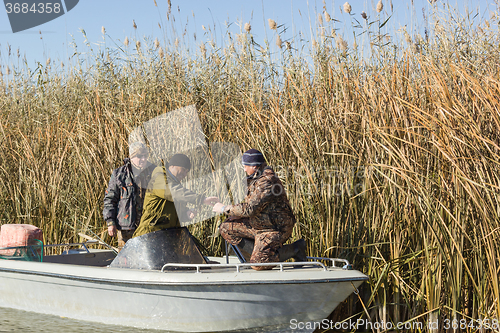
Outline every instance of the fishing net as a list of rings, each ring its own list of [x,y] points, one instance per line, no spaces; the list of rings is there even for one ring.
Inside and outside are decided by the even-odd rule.
[[[5,247],[0,247],[0,259],[14,260],[33,261],[42,262],[43,258],[43,242],[37,239],[30,239],[27,241],[27,245],[23,246]]]

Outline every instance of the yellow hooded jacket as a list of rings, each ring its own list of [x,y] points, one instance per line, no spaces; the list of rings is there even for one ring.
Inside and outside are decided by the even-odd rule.
[[[133,236],[136,237],[152,232],[168,228],[181,227],[179,219],[186,220],[187,209],[186,204],[191,203],[195,205],[201,205],[205,198],[204,196],[193,192],[183,187],[181,183],[164,167],[156,167],[153,172],[151,178],[144,200],[143,211],[140,223]],[[178,210],[176,208],[174,201],[176,202]]]

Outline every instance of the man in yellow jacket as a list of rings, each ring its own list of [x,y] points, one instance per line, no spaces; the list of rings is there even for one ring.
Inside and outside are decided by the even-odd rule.
[[[187,175],[192,166],[190,160],[185,154],[174,154],[168,162],[168,168],[160,166],[154,169],[144,201],[143,212],[139,225],[133,236],[136,237],[152,232],[168,228],[180,227],[180,220],[185,220],[194,218],[195,214],[187,208],[186,204],[190,203],[198,206],[204,204],[212,206],[220,200],[216,197],[206,197],[191,191],[183,187],[181,182]]]

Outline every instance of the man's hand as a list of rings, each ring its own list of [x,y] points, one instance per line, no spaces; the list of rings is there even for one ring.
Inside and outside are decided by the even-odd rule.
[[[225,206],[221,203],[220,202],[216,203],[213,207],[212,211],[213,211],[217,213],[221,213],[222,215],[223,211],[223,208],[224,210],[226,206]]]
[[[218,197],[214,197],[216,196],[212,197],[206,197],[203,202],[205,205],[209,205],[213,206],[215,204],[220,202]]]
[[[109,236],[113,237],[117,235],[117,231],[116,226],[112,225],[110,226],[108,226],[108,232]]]
[[[190,220],[196,217],[197,215],[197,211],[194,209],[189,209],[187,212],[187,216]]]

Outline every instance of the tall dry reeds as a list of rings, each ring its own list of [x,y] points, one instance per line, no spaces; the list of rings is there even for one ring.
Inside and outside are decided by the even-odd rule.
[[[78,232],[93,232],[105,239],[107,230],[101,216],[103,194],[112,170],[126,157],[128,133],[137,125],[164,112],[195,103],[208,141],[236,141],[243,150],[252,147],[262,150],[283,181],[298,219],[293,238],[305,237],[310,255],[345,257],[371,278],[358,295],[339,308],[334,318],[360,317],[379,322],[439,322],[441,330],[446,320],[479,324],[479,320],[488,320],[491,327],[500,317],[500,248],[497,242],[500,235],[500,140],[500,60],[496,28],[482,25],[465,28],[460,22],[435,30],[434,37],[426,39],[406,32],[402,41],[387,41],[383,16],[374,23],[362,26],[368,38],[360,49],[339,44],[330,19],[318,31],[317,42],[309,42],[310,58],[298,42],[276,29],[281,45],[270,43],[257,44],[251,35],[250,24],[236,36],[228,34],[225,48],[210,41],[200,44],[201,54],[182,52],[177,37],[162,42],[146,40],[116,49],[93,50],[94,58],[81,59],[76,65],[51,70],[41,65],[33,72],[24,67],[1,78],[0,105],[1,153],[0,180],[1,223],[31,223],[42,227],[46,243],[78,241]],[[221,253],[221,239],[208,237],[214,233],[217,221],[210,221],[191,227],[211,253]],[[377,18],[384,13],[379,5],[372,16]]]

